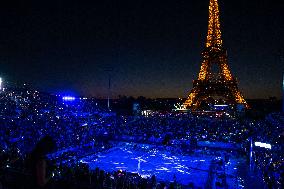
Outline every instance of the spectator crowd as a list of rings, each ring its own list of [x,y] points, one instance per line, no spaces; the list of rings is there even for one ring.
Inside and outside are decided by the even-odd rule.
[[[271,113],[264,119],[257,120],[247,117],[232,117],[226,116],[218,117],[202,113],[195,115],[188,113],[175,113],[171,112],[163,113],[158,112],[147,117],[143,116],[129,116],[117,115],[100,109],[94,100],[83,98],[78,98],[73,101],[63,101],[61,96],[48,94],[25,88],[9,89],[0,93],[0,166],[1,170],[0,179],[2,185],[7,184],[11,188],[16,187],[7,183],[7,175],[11,174],[11,169],[29,176],[26,166],[26,161],[40,139],[47,135],[54,138],[56,149],[46,155],[47,159],[55,165],[54,170],[50,176],[57,186],[68,188],[163,188],[167,185],[170,188],[180,188],[179,184],[174,182],[170,183],[158,182],[155,176],[145,178],[125,171],[107,172],[98,168],[94,171],[90,171],[87,165],[79,162],[80,157],[108,149],[115,145],[115,141],[127,141],[137,143],[153,143],[159,145],[166,145],[178,147],[178,149],[186,149],[183,153],[187,153],[189,148],[196,149],[200,141],[218,142],[237,145],[239,153],[249,158],[250,140],[268,143],[272,145],[272,149],[263,149],[255,147],[253,153],[254,167],[259,173],[270,188],[275,188],[283,186],[283,139],[284,117],[282,113]]]

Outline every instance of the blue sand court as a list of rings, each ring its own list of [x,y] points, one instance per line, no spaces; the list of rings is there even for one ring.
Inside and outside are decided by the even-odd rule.
[[[238,167],[245,163],[244,159],[230,158],[229,162],[225,164],[225,170],[212,170],[212,160],[218,158],[223,158],[210,154],[204,154],[201,152],[196,151],[191,155],[183,155],[175,150],[175,148],[162,146],[158,146],[143,144],[119,143],[117,146],[95,155],[91,155],[83,158],[79,162],[87,163],[92,171],[97,167],[98,167],[107,171],[114,171],[121,170],[140,174],[143,177],[150,177],[155,174],[158,180],[167,182],[171,182],[175,180],[179,183],[186,185],[190,183],[194,183],[194,185],[202,188],[207,184],[212,185],[217,178],[216,175],[211,172],[219,173],[217,172],[222,172],[226,174],[226,181],[230,189],[231,188],[242,188],[242,183],[244,179],[238,176]]]

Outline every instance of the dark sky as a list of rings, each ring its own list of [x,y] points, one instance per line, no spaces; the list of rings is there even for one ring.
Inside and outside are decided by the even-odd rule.
[[[12,82],[25,81],[45,91],[56,92],[71,92],[78,95],[90,95],[104,98],[107,94],[108,82],[107,69],[112,69],[111,76],[111,89],[113,98],[119,95],[155,97],[186,97],[192,86],[192,80],[197,77],[201,64],[201,52],[204,48],[207,29],[209,0],[177,0],[168,2],[164,0],[142,1],[137,0],[95,1],[91,4],[84,1],[71,2],[71,1],[56,1],[9,1],[0,3],[0,75]],[[219,0],[223,41],[228,51],[230,69],[239,81],[239,86],[246,98],[266,98],[270,96],[281,97],[284,51],[284,2],[267,0],[241,0],[235,1]]]

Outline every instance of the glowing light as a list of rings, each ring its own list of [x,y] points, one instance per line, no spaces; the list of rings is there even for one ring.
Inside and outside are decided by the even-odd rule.
[[[223,62],[221,66],[222,68],[222,72],[224,76],[225,80],[232,80],[232,76],[229,69],[228,64],[224,63]]]
[[[198,80],[205,80],[206,76],[208,72],[208,61],[203,61],[202,65],[201,66],[198,78]]]
[[[206,47],[218,46],[222,46],[221,32],[220,27],[219,14],[218,1],[216,0],[210,0],[209,11],[208,31],[207,38]]]
[[[271,144],[263,143],[259,142],[255,142],[255,146],[261,147],[269,149],[271,149]]]
[[[220,105],[219,106],[218,104],[213,106],[217,107],[227,107],[229,105]]]
[[[193,103],[194,98],[195,100],[196,94],[195,92],[191,92],[188,97],[186,101],[185,101],[183,105],[185,106],[183,107],[190,107]]]
[[[186,106],[185,108],[184,104],[176,103],[178,104],[174,104],[175,109],[173,110],[186,110]]]
[[[61,98],[65,101],[74,101],[75,99],[75,97],[69,96],[64,96]]]

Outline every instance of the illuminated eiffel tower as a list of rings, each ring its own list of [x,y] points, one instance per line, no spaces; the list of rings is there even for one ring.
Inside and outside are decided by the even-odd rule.
[[[202,109],[202,102],[209,102],[213,103],[221,99],[225,103],[233,105],[242,104],[245,108],[249,108],[243,96],[238,88],[237,81],[232,75],[228,65],[227,52],[223,45],[221,35],[219,15],[218,0],[210,0],[209,11],[208,33],[207,36],[206,47],[202,53],[203,59],[201,67],[199,74],[198,79],[193,81],[193,87],[188,96],[186,101],[182,105],[187,109],[195,110]]]

